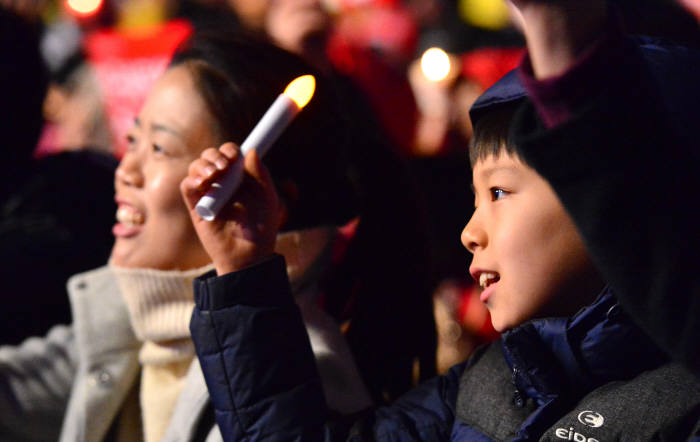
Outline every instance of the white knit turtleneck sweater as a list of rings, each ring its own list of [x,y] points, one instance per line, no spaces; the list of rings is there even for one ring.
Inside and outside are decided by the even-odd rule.
[[[212,269],[213,265],[186,271],[166,271],[151,269],[129,269],[112,266],[130,316],[131,325],[137,338],[143,343],[139,355],[142,368],[139,398],[145,442],[160,441],[165,434],[194,355],[194,349],[189,330],[189,322],[194,307],[193,279]],[[299,288],[314,279],[322,269],[328,256],[324,256],[336,232],[333,227],[319,227],[301,231],[289,232],[278,235],[275,251],[285,256],[289,278],[293,286]],[[359,383],[351,388],[356,397],[341,400],[336,398],[335,403],[350,404],[352,412],[360,408],[357,404],[367,405],[371,402],[352,363],[352,358],[344,342],[337,343],[320,328],[307,324],[307,329],[316,352],[323,356],[332,350],[336,353],[341,347],[345,350],[348,363],[345,369],[352,370],[352,374],[342,373],[341,382],[356,378]],[[295,296],[301,307],[306,321],[311,318],[314,324],[331,320],[320,313],[315,303],[316,290],[295,290]],[[332,383],[335,379],[327,373],[321,373],[325,384],[331,392],[346,391]],[[329,322],[325,329],[338,327]]]
[[[139,397],[145,442],[153,442],[161,440],[164,435],[169,423],[194,355],[194,350],[189,331],[189,322],[194,305],[193,292],[193,280],[198,276],[212,269],[212,264],[198,269],[183,271],[166,271],[151,269],[130,269],[111,266],[119,284],[122,295],[128,309],[132,327],[137,338],[143,343],[139,355],[142,371]]]

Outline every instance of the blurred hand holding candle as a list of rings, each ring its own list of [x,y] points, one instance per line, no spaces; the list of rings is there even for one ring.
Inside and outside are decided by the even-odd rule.
[[[244,170],[243,157],[252,149],[256,150],[259,157],[263,157],[294,118],[311,99],[315,89],[315,78],[311,75],[303,75],[293,80],[281,95],[276,99],[241,145],[240,150],[241,156],[228,168],[223,176],[213,184],[210,189],[196,204],[195,209],[199,216],[208,221],[214,220],[224,205],[228,203],[242,181]]]

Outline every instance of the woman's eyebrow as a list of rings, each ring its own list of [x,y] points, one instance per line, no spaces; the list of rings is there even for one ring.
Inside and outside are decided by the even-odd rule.
[[[185,141],[181,134],[176,130],[166,125],[159,123],[151,123],[151,131],[160,131],[168,133],[176,137],[182,141],[184,142]]]

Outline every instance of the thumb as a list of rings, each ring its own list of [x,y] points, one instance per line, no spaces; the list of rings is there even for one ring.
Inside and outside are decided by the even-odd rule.
[[[263,189],[267,190],[271,187],[274,188],[273,182],[268,170],[263,164],[257,152],[253,148],[245,157],[245,170]]]

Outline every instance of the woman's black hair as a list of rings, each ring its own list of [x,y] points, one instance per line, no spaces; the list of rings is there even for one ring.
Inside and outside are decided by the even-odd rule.
[[[347,132],[338,115],[338,109],[328,85],[322,75],[298,57],[274,46],[257,36],[243,34],[240,30],[228,31],[217,29],[216,32],[198,31],[179,47],[169,66],[185,66],[192,72],[197,86],[215,120],[215,130],[219,133],[221,142],[232,141],[240,145],[275,99],[295,77],[313,73],[317,82],[314,97],[282,135],[263,160],[287,204],[288,220],[283,229],[292,230],[323,225],[341,225],[356,215],[355,192],[345,170]],[[294,191],[287,192],[285,186],[291,182],[295,187]]]
[[[340,322],[350,321],[345,334],[360,372],[375,400],[392,399],[413,387],[416,368],[420,371],[420,381],[435,375],[435,350],[436,334],[432,311],[430,272],[422,213],[415,200],[416,192],[404,166],[394,154],[384,134],[357,89],[341,77],[326,78],[296,56],[275,47],[256,36],[218,30],[214,33],[196,32],[174,55],[171,65],[191,68],[198,87],[216,121],[221,140],[241,143],[262,115],[291,80],[300,75],[312,73],[318,78],[315,96],[263,159],[278,187],[289,181],[296,185],[299,197],[287,206],[291,213],[284,229],[291,230],[327,224],[341,225],[358,215],[360,219],[356,232],[342,257],[320,278],[325,310]]]
[[[432,293],[435,283],[430,250],[427,240],[426,215],[421,195],[406,163],[397,155],[397,151],[380,125],[369,104],[350,79],[336,74],[335,85],[350,128],[349,171],[359,191],[360,220],[354,236],[341,260],[327,276],[323,289],[327,292],[325,309],[348,327],[345,334],[359,369],[377,404],[397,398],[420,382],[436,375],[436,329],[433,314]]]

